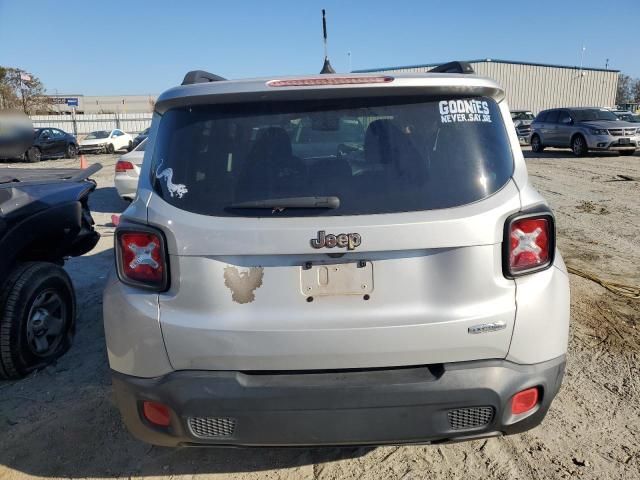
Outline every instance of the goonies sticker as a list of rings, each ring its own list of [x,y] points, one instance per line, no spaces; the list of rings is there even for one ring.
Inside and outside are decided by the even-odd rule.
[[[492,121],[487,101],[473,100],[445,100],[439,102],[439,110],[442,123],[457,123],[468,122],[491,123]]]

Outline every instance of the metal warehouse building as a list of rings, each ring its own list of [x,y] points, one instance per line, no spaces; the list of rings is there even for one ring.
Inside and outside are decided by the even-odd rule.
[[[511,110],[530,110],[536,113],[547,108],[577,106],[614,107],[615,103],[619,71],[594,68],[531,63],[490,59],[468,61],[478,75],[488,77],[495,80],[504,87]],[[390,67],[361,70],[355,72],[378,72],[391,73],[414,72],[427,72],[438,64],[425,64],[421,65]]]
[[[67,114],[73,112],[80,114],[135,113],[152,113],[157,95],[131,95],[109,96],[87,96],[79,94],[71,95],[56,94],[48,96],[49,102],[47,113],[58,114]]]

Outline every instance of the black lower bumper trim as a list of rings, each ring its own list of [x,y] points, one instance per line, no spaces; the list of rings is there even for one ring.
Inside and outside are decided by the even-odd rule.
[[[477,361],[445,364],[435,369],[431,366],[335,372],[253,373],[214,371],[178,371],[159,378],[142,379],[113,372],[113,383],[119,408],[130,431],[141,440],[154,444],[168,446],[189,445],[260,446],[372,445],[455,441],[522,432],[538,425],[544,417],[561,384],[565,363],[565,356],[539,364],[520,365],[502,360]],[[510,410],[510,399],[516,393],[529,387],[540,387],[541,399],[539,405],[529,412],[514,417]],[[166,428],[152,426],[141,414],[143,401],[161,402],[171,408],[171,425]]]

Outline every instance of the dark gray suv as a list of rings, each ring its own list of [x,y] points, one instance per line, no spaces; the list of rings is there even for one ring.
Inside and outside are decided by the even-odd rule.
[[[592,108],[566,108],[546,110],[539,113],[531,125],[531,147],[534,152],[542,152],[547,147],[570,148],[576,156],[585,156],[589,150],[604,151],[616,151],[623,155],[632,155],[640,144],[640,129],[636,124],[619,120],[610,110],[594,107]]]

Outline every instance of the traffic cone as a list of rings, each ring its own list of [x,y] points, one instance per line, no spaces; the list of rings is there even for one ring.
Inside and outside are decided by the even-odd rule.
[[[80,168],[82,169],[86,169],[88,166],[86,159],[84,155],[80,155]]]

